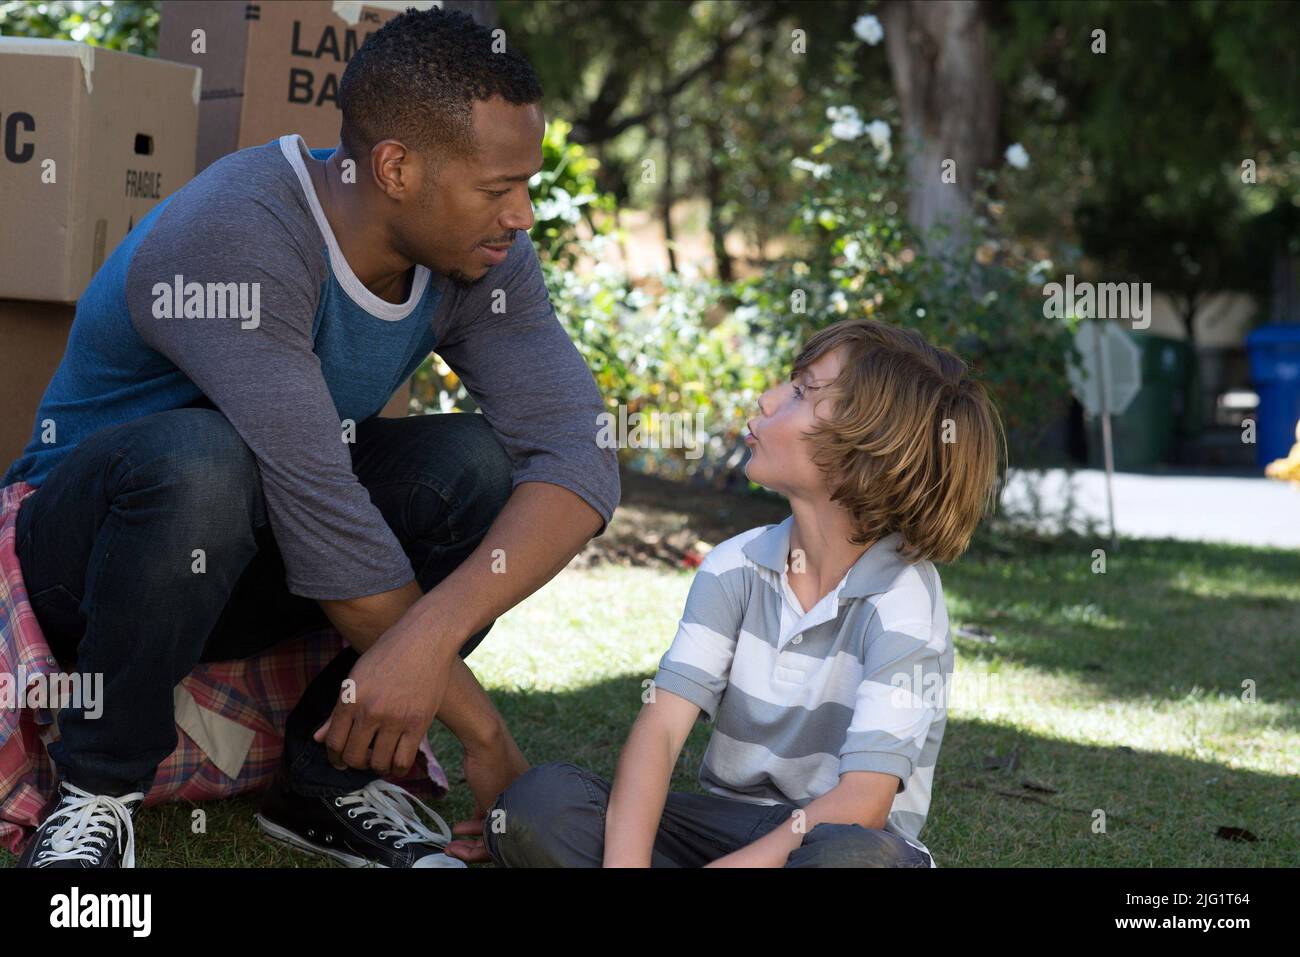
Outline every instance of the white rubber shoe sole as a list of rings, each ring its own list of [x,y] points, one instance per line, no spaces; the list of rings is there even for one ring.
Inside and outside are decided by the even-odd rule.
[[[311,854],[332,858],[351,868],[383,868],[386,866],[340,850],[311,842],[291,831],[265,818],[258,812],[255,819],[260,829],[271,839]],[[414,867],[451,868],[467,868],[467,863],[444,854],[427,855]]]

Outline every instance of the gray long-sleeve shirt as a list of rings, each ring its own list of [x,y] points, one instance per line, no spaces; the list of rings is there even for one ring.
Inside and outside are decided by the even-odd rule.
[[[521,231],[506,259],[473,287],[463,288],[419,265],[406,303],[390,303],[369,292],[349,269],[318,201],[304,159],[307,149],[297,134],[226,156],[155,208],[122,242],[92,280],[78,307],[66,353],[38,410],[32,441],[2,480],[39,484],[80,439],[101,428],[206,398],[227,417],[256,456],[272,529],[285,561],[288,589],[314,599],[349,599],[399,587],[415,577],[406,554],[353,472],[341,422],[358,422],[380,411],[391,394],[434,349],[463,381],[513,462],[513,484],[536,480],[568,488],[592,506],[608,523],[620,494],[615,452],[597,444],[598,417],[605,407],[591,373],[553,313],[533,242]],[[57,421],[57,442],[43,442],[41,422]]]

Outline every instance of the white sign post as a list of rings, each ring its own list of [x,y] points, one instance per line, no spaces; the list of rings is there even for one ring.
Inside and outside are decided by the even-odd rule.
[[[1073,392],[1090,415],[1101,417],[1111,549],[1118,550],[1114,514],[1113,479],[1113,453],[1111,415],[1123,413],[1141,388],[1141,353],[1136,343],[1114,322],[1080,322],[1075,338],[1075,344],[1083,359],[1082,367],[1070,364],[1068,373]]]

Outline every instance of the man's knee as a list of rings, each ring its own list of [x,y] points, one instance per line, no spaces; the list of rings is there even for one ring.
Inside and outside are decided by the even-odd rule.
[[[489,527],[504,507],[512,491],[513,464],[484,416],[477,414],[462,414],[456,418],[457,427],[464,431],[459,446],[465,471],[465,487],[469,493],[463,496],[466,513],[464,520],[468,525],[482,531]]]
[[[929,863],[923,852],[911,846],[898,835],[879,829],[863,827],[857,824],[822,823],[815,826],[805,838],[803,844],[790,855],[789,865],[797,866],[855,868],[884,867],[928,867]]]
[[[532,767],[512,783],[497,799],[488,812],[484,824],[484,841],[491,857],[498,866],[515,867],[542,867],[559,866],[564,862],[557,842],[566,817],[574,807],[589,799],[581,770],[572,764],[556,762]]]
[[[120,478],[134,488],[155,489],[166,496],[169,506],[182,510],[193,509],[213,528],[221,528],[222,522],[212,520],[232,513],[249,515],[262,523],[263,507],[260,475],[254,454],[228,419],[217,410],[195,407],[160,412],[140,419],[136,428],[125,428],[114,437],[116,462],[127,470]]]
[[[417,501],[415,511],[422,517],[414,532],[420,537],[443,544],[476,540],[486,532],[504,507],[512,492],[513,464],[484,416],[472,413],[452,413],[424,417],[424,421],[412,420],[436,439],[423,450],[427,457],[424,461],[411,462],[410,469],[423,475],[427,494]]]

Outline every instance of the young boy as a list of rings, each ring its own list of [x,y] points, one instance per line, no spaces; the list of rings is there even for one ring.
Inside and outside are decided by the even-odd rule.
[[[674,642],[662,658],[650,692],[620,758],[613,784],[567,762],[533,767],[502,793],[488,814],[483,838],[493,861],[504,866],[935,867],[920,837],[945,724],[954,649],[936,562],[952,562],[963,552],[995,493],[1001,420],[963,361],[912,331],[872,321],[844,321],[814,334],[794,363],[791,380],[763,393],[745,439],[752,451],[745,470],[750,479],[789,498],[792,515],[781,523],[744,532],[714,547],[698,568]],[[707,795],[668,791],[673,768],[696,718],[716,721],[698,778]]]

